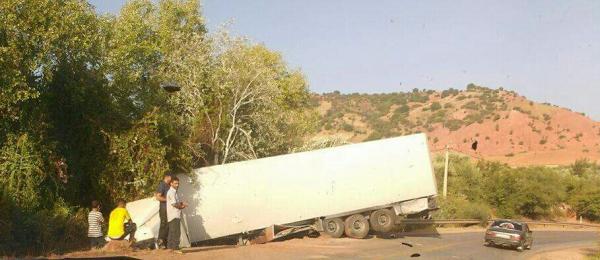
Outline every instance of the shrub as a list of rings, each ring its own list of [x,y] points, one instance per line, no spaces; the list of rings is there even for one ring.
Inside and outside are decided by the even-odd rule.
[[[451,95],[454,96],[459,94],[459,90],[452,88],[450,88],[450,89],[442,91],[441,96],[443,98],[444,98]]]
[[[480,108],[479,104],[475,101],[470,101],[468,102],[461,107],[462,108],[464,109],[479,110]]]
[[[497,162],[479,161],[475,164],[466,157],[451,155],[448,182],[448,199],[441,201],[441,209],[437,216],[446,218],[459,217],[465,217],[470,218],[478,215],[485,216],[489,209],[493,209],[498,218],[511,218],[526,217],[535,219],[546,218],[554,218],[557,214],[556,207],[562,203],[568,202],[580,214],[586,218],[593,220],[600,220],[600,192],[597,188],[600,184],[600,167],[583,159],[569,168],[526,167],[513,168]],[[433,163],[439,191],[441,189],[444,167],[444,160],[443,156],[437,156]]]
[[[344,131],[351,132],[354,130],[354,127],[351,125],[347,123],[343,123],[342,126],[342,128]]]
[[[53,207],[36,210],[25,210],[20,208],[10,200],[9,196],[2,196],[0,199],[0,213],[2,217],[0,223],[0,255],[21,255],[25,254],[32,255],[43,255],[53,253],[59,254],[71,250],[79,250],[88,247],[87,236],[87,209],[68,208],[61,200],[55,203]],[[1,187],[0,193],[5,195],[6,189]]]
[[[434,213],[434,217],[440,219],[477,219],[482,221],[482,224],[490,218],[491,214],[491,210],[488,205],[483,202],[472,202],[461,196],[457,197],[450,196],[445,199],[443,198],[438,199],[438,205],[441,209]]]
[[[454,119],[449,119],[451,120],[447,120],[444,125],[445,125],[446,129],[447,128],[451,131],[455,131],[461,128],[463,124],[464,123],[460,120]]]
[[[433,102],[430,107],[431,111],[435,111],[441,109],[442,107],[440,103],[438,102]]]
[[[19,136],[13,135],[9,135],[7,141],[0,151],[0,185],[7,188],[7,193],[18,207],[25,209],[35,209],[42,203],[41,191],[40,186],[46,178],[46,173],[42,170],[45,166],[42,158],[42,154],[37,151],[41,150],[33,140],[27,134],[23,134]]]
[[[595,221],[600,221],[600,190],[592,190],[590,189],[577,194],[573,196],[571,200],[571,204],[578,214],[578,215],[590,220]]]
[[[543,115],[544,121],[550,121],[551,120],[551,116],[547,114],[544,113]]]

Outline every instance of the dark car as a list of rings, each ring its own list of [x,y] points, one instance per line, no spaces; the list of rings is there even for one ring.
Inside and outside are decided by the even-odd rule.
[[[532,245],[533,241],[532,233],[527,224],[521,222],[510,220],[495,220],[486,231],[485,236],[485,246],[504,246],[516,248],[519,252],[525,249],[530,249]]]

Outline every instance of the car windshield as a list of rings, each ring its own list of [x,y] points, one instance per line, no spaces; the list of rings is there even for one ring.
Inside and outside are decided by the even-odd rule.
[[[506,221],[495,221],[492,225],[492,227],[497,228],[508,229],[512,230],[516,230],[521,231],[522,229],[522,225],[517,223]]]

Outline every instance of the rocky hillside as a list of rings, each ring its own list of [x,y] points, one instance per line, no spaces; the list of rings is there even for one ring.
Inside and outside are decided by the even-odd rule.
[[[512,165],[561,165],[571,163],[578,159],[587,158],[594,160],[600,159],[600,122],[596,122],[583,114],[579,113],[547,103],[542,104],[531,101],[515,92],[502,89],[491,89],[469,84],[465,90],[450,89],[445,91],[421,90],[416,89],[408,93],[366,94],[342,94],[336,92],[313,96],[313,102],[321,115],[323,121],[318,136],[340,136],[352,143],[420,132],[427,133],[432,151],[439,152],[448,144],[452,150],[471,156],[506,162]],[[475,151],[470,148],[476,140],[479,148]]]

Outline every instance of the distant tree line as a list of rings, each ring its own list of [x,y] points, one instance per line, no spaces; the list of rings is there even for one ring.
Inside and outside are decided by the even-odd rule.
[[[436,213],[438,218],[473,218],[485,220],[494,217],[498,218],[561,219],[565,218],[570,213],[591,221],[600,221],[600,166],[583,158],[568,166],[553,168],[539,166],[521,167],[513,168],[501,163],[488,161],[473,161],[467,157],[452,155],[450,161],[448,184],[448,195],[446,199],[440,197],[440,210]],[[437,157],[434,163],[438,187],[441,191],[444,165],[443,157]]]

